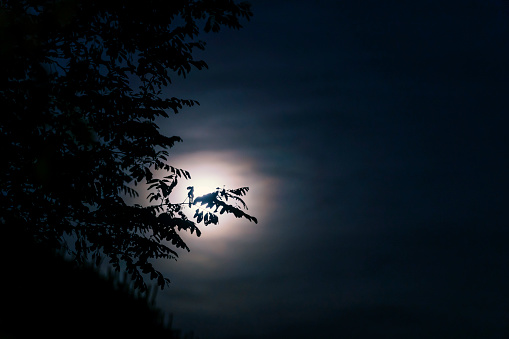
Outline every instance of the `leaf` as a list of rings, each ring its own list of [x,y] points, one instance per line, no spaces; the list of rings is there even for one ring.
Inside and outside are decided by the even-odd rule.
[[[241,196],[245,195],[249,191],[249,187],[241,187],[241,188],[229,190],[227,191],[229,192],[236,195]]]

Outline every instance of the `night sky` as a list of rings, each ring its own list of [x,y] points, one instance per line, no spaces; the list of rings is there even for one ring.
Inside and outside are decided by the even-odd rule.
[[[509,64],[509,2],[500,0],[451,1],[252,1],[254,16],[242,30],[202,36],[208,48],[200,54],[209,65],[209,70],[192,72],[186,80],[176,79],[165,95],[199,100],[201,106],[185,110],[160,124],[165,134],[182,136],[184,143],[175,145],[171,164],[189,170],[194,178],[212,186],[251,187],[245,200],[259,224],[227,217],[217,226],[202,227],[202,237],[186,236],[191,253],[181,252],[178,262],[159,262],[159,267],[173,282],[158,296],[159,307],[174,315],[174,326],[205,339],[250,338],[509,338],[508,152]]]

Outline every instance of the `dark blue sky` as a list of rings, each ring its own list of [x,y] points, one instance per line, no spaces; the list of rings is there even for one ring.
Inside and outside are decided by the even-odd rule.
[[[189,239],[191,250],[174,263],[160,263],[173,283],[159,295],[160,306],[173,313],[175,326],[194,331],[201,338],[297,338],[312,337],[381,338],[459,337],[464,338],[504,338],[509,336],[509,284],[508,175],[509,2],[503,1],[323,1],[252,1],[254,16],[241,31],[228,31],[202,37],[209,43],[203,56],[211,69],[197,72],[169,87],[168,95],[197,99],[202,105],[185,111],[162,124],[165,132],[182,136],[184,143],[176,146],[173,160],[182,167],[203,176],[199,166],[216,163],[210,172],[231,168],[230,179],[252,188],[246,200],[260,224],[229,220],[215,228],[205,228],[201,239]]]

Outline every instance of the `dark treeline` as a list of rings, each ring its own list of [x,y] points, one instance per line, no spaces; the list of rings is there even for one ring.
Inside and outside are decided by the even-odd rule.
[[[39,337],[62,338],[182,338],[181,331],[172,328],[170,316],[162,313],[155,305],[153,298],[157,290],[155,286],[143,293],[133,289],[132,284],[124,276],[112,271],[101,275],[94,266],[77,266],[49,247],[35,243],[25,234],[5,232],[0,239],[0,261],[3,272],[0,285],[2,317],[0,319],[0,338],[35,338]]]
[[[249,3],[219,0],[179,1],[150,0],[142,3],[112,0],[6,0],[0,2],[0,147],[2,154],[0,165],[0,232],[2,269],[1,334],[16,337],[142,337],[146,338],[175,337],[175,332],[161,320],[161,314],[144,298],[135,297],[140,293],[149,293],[150,282],[163,289],[170,281],[152,265],[154,260],[177,259],[177,249],[190,250],[178,233],[187,231],[200,236],[198,225],[218,224],[218,214],[228,213],[256,222],[255,218],[242,211],[246,206],[241,197],[248,191],[248,187],[218,190],[188,202],[197,208],[194,219],[185,215],[180,205],[170,202],[170,195],[179,180],[189,179],[191,174],[168,163],[169,149],[182,140],[179,136],[166,136],[155,122],[199,103],[194,100],[163,96],[163,90],[175,78],[208,67],[204,61],[195,59],[194,52],[205,48],[205,43],[197,37],[202,32],[219,32],[221,28],[241,29],[240,21],[252,15]],[[98,275],[97,266],[101,261],[118,271],[124,270],[132,283],[132,289]],[[125,196],[146,198],[149,206],[126,203]],[[204,213],[195,205],[205,205],[211,209]],[[149,188],[149,192],[140,192],[140,186]]]

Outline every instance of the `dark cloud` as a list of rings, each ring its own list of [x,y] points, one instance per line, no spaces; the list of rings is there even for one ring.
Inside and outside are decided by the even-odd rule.
[[[254,19],[241,31],[209,36],[209,50],[203,53],[211,68],[176,82],[172,94],[198,99],[203,106],[185,111],[163,127],[170,133],[177,133],[185,139],[177,152],[233,150],[253,160],[251,165],[260,178],[270,178],[278,186],[266,198],[272,210],[256,227],[256,237],[226,241],[228,250],[212,264],[192,259],[212,254],[206,245],[196,247],[168,270],[175,283],[160,298],[167,309],[175,313],[176,321],[205,338],[350,337],[424,338],[435,337],[500,338],[509,333],[505,325],[509,298],[505,287],[509,281],[506,269],[509,260],[506,205],[508,188],[507,117],[509,10],[506,2],[496,1],[345,2],[327,1],[254,1]]]

